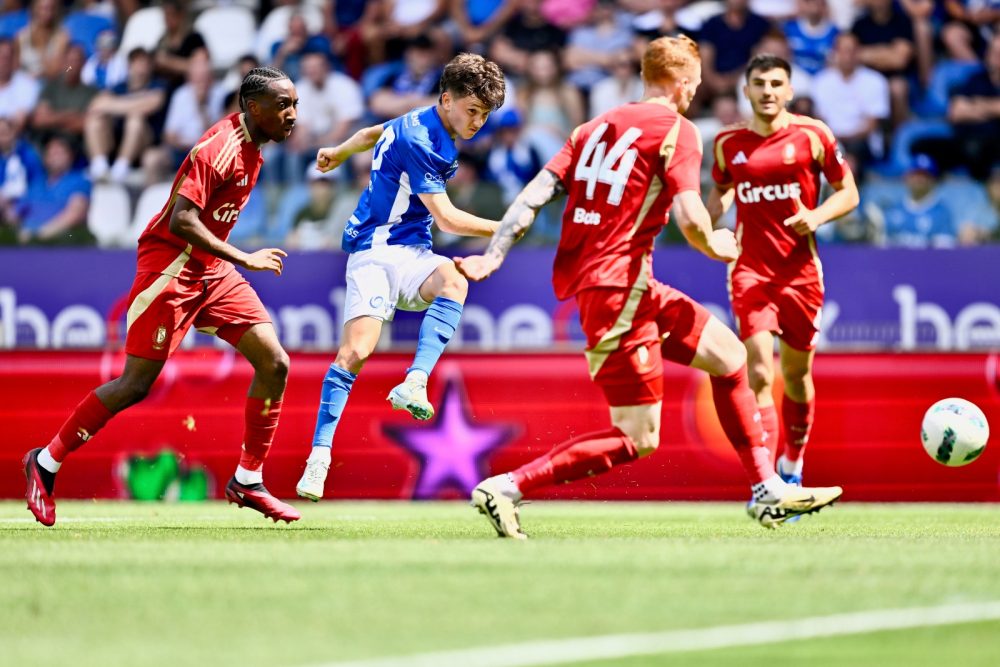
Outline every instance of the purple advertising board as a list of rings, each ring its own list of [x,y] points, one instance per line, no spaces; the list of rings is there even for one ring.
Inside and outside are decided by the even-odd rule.
[[[918,350],[979,350],[1000,348],[1000,246],[944,250],[896,250],[832,245],[821,249],[827,293],[823,316],[821,349],[861,351]],[[135,273],[135,253],[129,251],[42,249],[0,249],[0,349],[99,348],[123,339],[124,301]],[[491,280],[472,286],[460,331],[451,346],[474,350],[580,348],[582,340],[573,304],[556,301],[551,285],[552,249],[518,248]],[[341,326],[346,256],[338,253],[296,253],[287,258],[282,277],[261,273],[247,275],[271,313],[284,345],[290,350],[330,350],[336,345]],[[684,247],[666,247],[654,252],[654,273],[658,279],[684,291],[732,326],[727,298],[725,266]],[[420,316],[401,312],[383,336],[385,346],[407,347],[415,340]],[[184,346],[220,344],[207,336],[190,334]]]

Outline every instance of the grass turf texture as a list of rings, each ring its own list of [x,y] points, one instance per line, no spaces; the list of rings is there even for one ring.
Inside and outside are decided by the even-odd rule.
[[[21,503],[0,502],[0,666],[221,665],[289,667],[549,639],[699,628],[849,612],[1000,599],[1000,507],[989,505],[842,505],[773,532],[764,530],[743,516],[741,504],[536,503],[521,510],[529,542],[497,540],[486,520],[461,503],[297,503],[304,516],[299,524],[275,526],[254,512],[220,504],[59,503],[60,522],[50,530],[36,525]],[[996,665],[1000,659],[1000,621],[654,656],[628,657],[576,664],[591,667],[655,665],[721,666],[826,665]]]

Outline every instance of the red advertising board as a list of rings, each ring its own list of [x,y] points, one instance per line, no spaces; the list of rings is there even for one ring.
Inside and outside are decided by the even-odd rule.
[[[514,467],[567,438],[608,426],[608,414],[599,391],[589,382],[586,365],[580,354],[446,354],[431,381],[430,394],[439,412],[431,422],[421,424],[390,408],[384,397],[402,376],[410,355],[395,353],[372,358],[357,382],[336,437],[327,494],[332,498],[460,498],[482,476]],[[980,405],[996,428],[1000,426],[996,354],[847,355],[821,353],[816,364],[817,422],[807,454],[806,481],[813,485],[841,484],[847,501],[999,501],[1000,444],[989,445],[980,459],[962,468],[944,468],[925,455],[919,440],[921,415],[932,402],[947,396],[962,396]],[[188,471],[207,472],[209,496],[217,496],[237,463],[241,442],[243,402],[253,371],[241,357],[215,350],[181,352],[167,364],[149,399],[120,415],[72,457],[58,477],[58,498],[127,497],[135,490],[126,482],[125,467],[167,450],[176,453],[182,477]],[[748,491],[743,473],[715,418],[707,376],[697,371],[668,366],[660,449],[650,457],[596,478],[551,490],[542,497],[622,500],[695,499],[744,499]],[[24,493],[19,459],[28,448],[46,443],[72,408],[92,388],[114,376],[124,360],[119,352],[8,352],[0,356],[0,418],[4,426],[0,447],[0,497],[14,498]],[[276,495],[291,496],[310,446],[321,382],[331,357],[295,353],[279,430],[265,470],[265,481]]]

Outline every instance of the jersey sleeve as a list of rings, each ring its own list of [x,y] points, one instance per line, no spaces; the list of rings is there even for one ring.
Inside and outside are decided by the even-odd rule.
[[[671,136],[674,132],[669,131],[660,150],[664,160],[664,169],[663,180],[668,190],[673,196],[684,191],[694,191],[700,195],[701,191],[701,179],[702,143],[700,133],[695,125],[682,117],[678,117],[678,128],[675,139]]]
[[[713,163],[711,173],[713,182],[721,186],[728,186],[732,184],[733,178],[731,173],[728,168],[723,148],[725,141],[733,135],[721,134],[716,137],[713,146]]]
[[[832,132],[827,126],[822,125],[820,135],[820,139],[823,145],[823,161],[820,166],[828,182],[833,183],[842,182],[850,168],[847,164]]]
[[[177,194],[186,198],[200,209],[204,209],[212,192],[222,182],[222,176],[213,166],[214,154],[203,150],[197,153],[193,159],[189,160],[187,170],[183,173],[184,177]]]
[[[576,137],[579,131],[579,127],[573,132],[560,151],[553,157],[549,161],[543,168],[555,174],[565,185],[566,181],[566,176],[573,159],[573,154]]]
[[[428,142],[416,138],[408,142],[405,169],[410,181],[410,189],[413,194],[435,194],[445,192],[445,174],[451,164],[444,164],[444,160],[434,152]]]

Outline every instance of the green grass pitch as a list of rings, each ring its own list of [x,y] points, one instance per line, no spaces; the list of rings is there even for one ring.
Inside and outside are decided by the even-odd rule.
[[[272,524],[255,513],[219,503],[161,504],[61,502],[57,526],[48,530],[34,523],[22,503],[0,502],[0,667],[163,666],[313,667],[343,663],[407,665],[456,664],[418,656],[425,653],[627,633],[662,633],[775,621],[785,622],[852,612],[1000,601],[1000,507],[993,505],[870,505],[846,503],[776,531],[763,530],[744,516],[739,503],[535,503],[521,510],[530,541],[523,543],[496,539],[487,522],[463,503],[298,503],[304,520],[289,526]],[[541,662],[530,647],[519,649],[523,664],[570,664],[591,667],[661,665],[754,667],[779,665],[984,667],[1000,665],[1000,621],[995,617],[960,624],[784,641],[775,638],[759,644],[565,662]],[[496,663],[470,658],[469,667]]]

